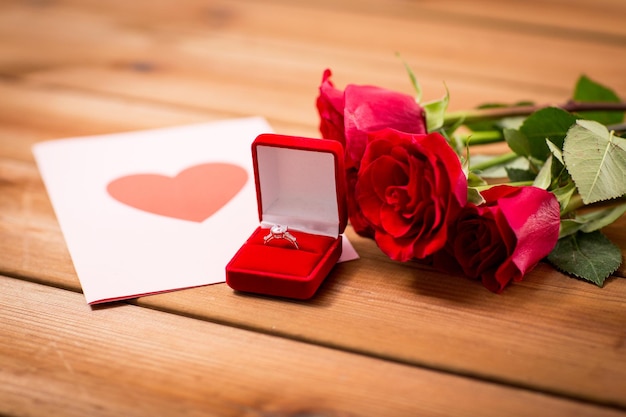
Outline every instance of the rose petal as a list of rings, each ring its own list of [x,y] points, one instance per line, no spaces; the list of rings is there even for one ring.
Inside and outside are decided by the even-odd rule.
[[[520,271],[522,276],[552,251],[558,239],[560,223],[560,206],[554,195],[547,191],[533,186],[513,187],[505,185],[494,187],[482,193],[486,200],[497,199],[503,214],[517,239],[515,250],[511,256],[512,261]]]
[[[363,156],[367,141],[367,134],[373,132],[388,128],[395,129],[407,133],[422,134],[426,133],[426,123],[424,109],[411,96],[377,87],[369,86],[348,85],[345,90],[345,102],[344,115],[347,161],[358,167]]]
[[[445,245],[448,234],[448,226],[460,212],[466,201],[467,182],[458,157],[440,134],[414,135],[392,129],[386,129],[369,133],[355,187],[355,198],[366,220],[370,222],[378,244],[385,253],[393,259],[405,261],[414,258],[423,258],[436,252]]]
[[[323,138],[328,139],[337,140],[345,146],[344,106],[345,101],[343,91],[336,89],[330,79],[332,73],[328,69],[324,71],[322,82],[319,88],[319,94],[316,100],[316,105],[320,118],[320,123],[319,128]]]

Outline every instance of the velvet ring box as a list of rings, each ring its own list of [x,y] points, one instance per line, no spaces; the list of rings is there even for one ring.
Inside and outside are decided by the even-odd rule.
[[[342,247],[342,237],[347,221],[343,160],[343,147],[337,141],[270,134],[262,134],[251,144],[260,224],[226,266],[226,283],[235,290],[298,299],[307,299],[313,296],[341,255]],[[280,237],[265,242],[272,226],[284,226],[295,239],[295,243]]]

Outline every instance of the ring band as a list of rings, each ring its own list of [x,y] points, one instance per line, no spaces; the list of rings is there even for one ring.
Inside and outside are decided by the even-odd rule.
[[[279,240],[281,239],[286,240],[296,248],[294,249],[299,249],[296,239],[292,234],[288,232],[287,226],[275,225],[270,228],[270,232],[264,237],[264,244],[268,244],[271,240]]]

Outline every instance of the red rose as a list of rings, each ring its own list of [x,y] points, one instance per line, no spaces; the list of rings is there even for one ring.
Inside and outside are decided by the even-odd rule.
[[[387,128],[391,128],[408,133],[421,134],[426,133],[425,111],[411,96],[377,87],[367,86],[348,85],[344,91],[335,88],[330,79],[331,74],[330,70],[325,70],[316,103],[320,119],[320,131],[325,139],[339,140],[344,146],[346,173],[348,187],[347,195],[350,223],[358,234],[371,237],[374,233],[362,214],[354,196],[354,185],[367,140],[367,133]]]
[[[323,138],[328,139],[337,140],[345,147],[344,108],[344,95],[343,91],[336,89],[330,79],[331,73],[328,69],[324,71],[322,82],[319,88],[319,95],[316,102],[317,109],[320,117],[320,124],[319,128]]]
[[[425,112],[421,106],[411,96],[372,86],[364,86],[348,85],[344,91],[345,104],[344,115],[346,146],[346,156],[347,166],[359,167],[367,142],[368,133],[378,131],[389,128],[410,134],[427,134]]]
[[[324,73],[316,104],[320,118],[320,129],[323,138],[328,139],[338,140],[345,146],[347,167],[358,167],[365,148],[368,133],[386,128],[391,128],[408,133],[422,134],[427,132],[425,114],[424,110],[412,96],[373,86],[348,85],[343,92],[335,87],[331,80],[331,71],[327,69]]]
[[[437,133],[414,135],[391,129],[370,133],[361,163],[355,188],[355,198],[364,218],[375,232],[374,238],[382,251],[395,260],[405,261],[416,258],[422,259],[441,249],[447,241],[449,224],[454,220],[466,203],[467,181],[458,158],[443,136]]]
[[[469,204],[465,207],[452,228],[450,241],[445,250],[434,256],[434,264],[441,269],[447,270],[456,269],[472,279],[480,279],[485,287],[494,292],[499,293],[513,280],[518,281],[554,248],[558,240],[560,220],[560,206],[553,194],[545,190],[531,186],[517,187],[501,185],[489,189],[481,193],[486,201],[480,205]]]

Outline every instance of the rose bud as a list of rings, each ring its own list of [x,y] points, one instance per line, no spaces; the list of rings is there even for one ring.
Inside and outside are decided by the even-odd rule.
[[[520,281],[538,262],[549,254],[556,244],[559,236],[560,208],[556,197],[548,191],[532,186],[517,187],[506,185],[499,185],[482,192],[485,203],[480,205],[468,204],[463,210],[451,230],[450,241],[444,250],[432,257],[434,266],[447,271],[456,270],[471,278],[481,280],[484,286],[495,293],[499,293],[512,281]]]

